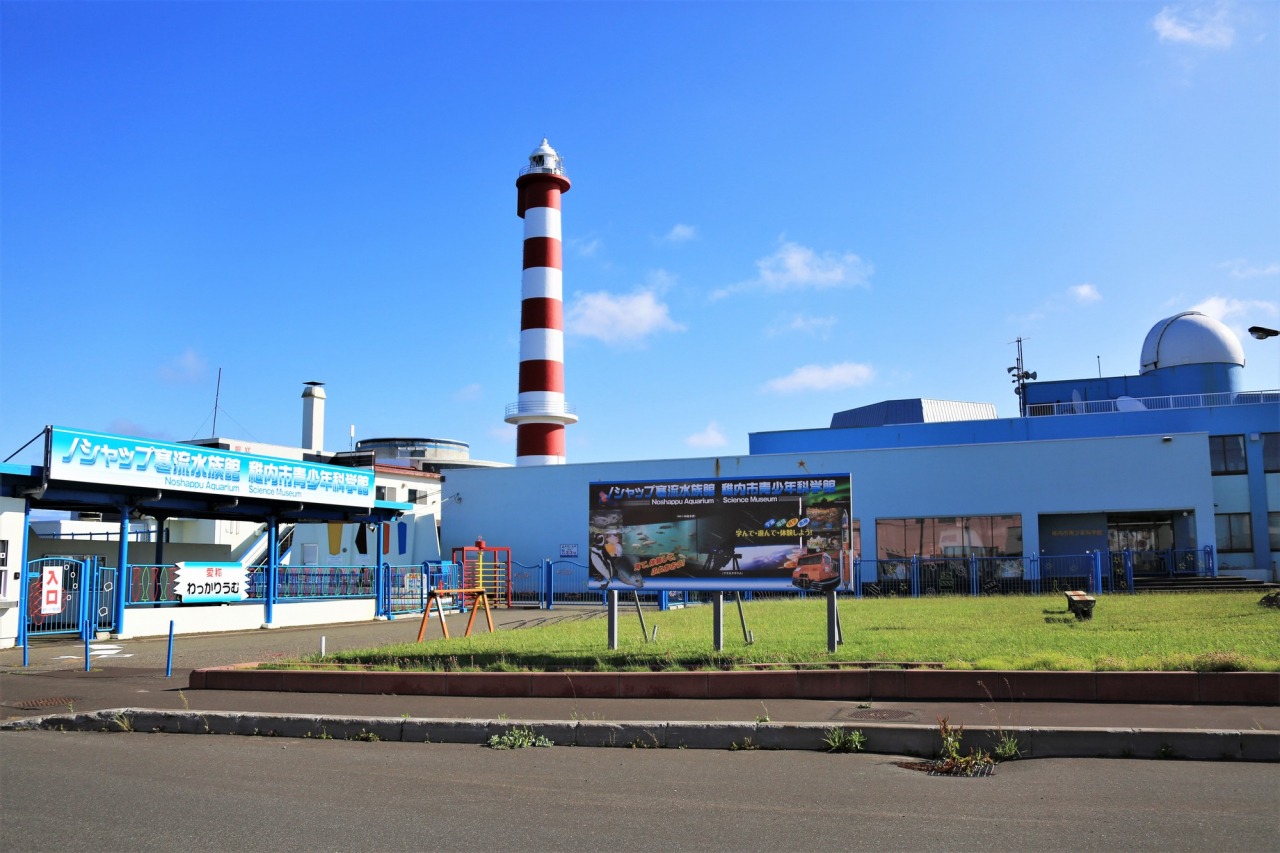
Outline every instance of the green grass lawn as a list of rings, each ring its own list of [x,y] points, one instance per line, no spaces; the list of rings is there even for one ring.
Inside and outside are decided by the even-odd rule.
[[[725,668],[750,664],[826,664],[836,662],[939,662],[949,669],[1086,670],[1280,671],[1280,610],[1259,606],[1257,593],[1102,595],[1091,621],[1076,621],[1060,596],[840,600],[844,642],[833,655],[826,651],[826,603],[821,599],[746,602],[743,609],[755,644],[744,643],[735,605],[727,602],[724,613],[725,650],[713,651],[711,606],[699,606],[666,612],[645,611],[648,629],[658,628],[656,642],[645,643],[634,608],[620,607],[619,650],[607,650],[607,623],[602,615],[531,628],[328,655],[324,662],[402,669],[447,670],[631,670]]]

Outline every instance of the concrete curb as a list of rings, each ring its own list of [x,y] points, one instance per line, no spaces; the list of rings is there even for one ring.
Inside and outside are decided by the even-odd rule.
[[[826,750],[825,737],[832,725],[817,723],[636,721],[476,720],[289,715],[120,708],[80,714],[55,714],[0,723],[0,733],[38,730],[149,733],[216,734],[319,739],[481,744],[516,727],[529,727],[558,746],[745,750]],[[990,750],[1003,734],[1017,738],[1021,758],[1092,757],[1280,762],[1280,732],[1182,729],[991,727],[965,727],[964,749],[974,746]],[[863,731],[867,753],[931,757],[941,748],[936,726],[870,723],[838,729]]]
[[[1147,704],[1280,705],[1280,672],[1197,673],[1193,672],[1055,672],[900,669],[652,672],[392,672],[316,670],[261,670],[238,666],[192,670],[189,679],[189,689],[455,696],[571,698],[762,699],[782,698],[899,701],[1030,701],[1143,703]]]

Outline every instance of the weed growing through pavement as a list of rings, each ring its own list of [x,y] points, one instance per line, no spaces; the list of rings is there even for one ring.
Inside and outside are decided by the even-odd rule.
[[[838,727],[830,727],[824,731],[824,742],[827,746],[827,751],[833,753],[851,753],[864,751],[866,744],[866,737],[861,730],[849,730]]]
[[[486,744],[489,748],[502,750],[517,749],[533,747],[553,747],[553,742],[545,736],[536,733],[532,728],[527,726],[523,727],[518,726],[512,728],[500,735],[492,735]]]
[[[979,685],[987,695],[992,704],[990,709],[995,723],[996,731],[992,736],[992,752],[997,760],[1006,761],[1020,757],[1020,745],[1016,736],[1004,730],[999,720],[999,715],[995,706],[996,701],[984,682],[978,681]],[[1007,679],[1004,679],[1006,688],[1010,693],[1010,697],[1012,700],[1012,691]]]
[[[941,755],[932,768],[936,772],[941,774],[971,776],[995,763],[991,755],[981,748],[971,747],[967,755],[960,752],[963,735],[963,726],[952,727],[949,722],[949,718],[944,716],[938,719],[940,736],[942,743]]]

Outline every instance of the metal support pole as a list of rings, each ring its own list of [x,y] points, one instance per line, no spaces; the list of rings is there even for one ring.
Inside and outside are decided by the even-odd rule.
[[[166,670],[166,678],[172,677],[172,670],[174,643],[174,632],[175,624],[173,620],[169,621],[169,631]]]
[[[375,545],[375,616],[387,616],[389,612],[389,603],[387,571],[386,565],[383,561],[384,541],[384,524],[378,523],[376,528]]]
[[[28,666],[28,645],[29,595],[28,534],[30,523],[30,500],[24,500],[24,515],[22,527],[22,539],[20,551],[20,564],[18,594],[18,611],[19,621],[16,642],[23,650],[23,667]]]
[[[723,616],[723,603],[724,595],[722,591],[716,591],[713,596],[713,635],[714,647],[716,651],[722,651],[724,647]]]
[[[544,608],[551,611],[554,607],[554,596],[553,583],[554,573],[552,567],[551,559],[543,559],[544,585]]]
[[[268,546],[265,591],[265,625],[269,626],[273,623],[274,609],[277,593],[277,560],[278,520],[273,517],[268,520]]]
[[[618,650],[618,591],[610,588],[607,593],[608,631],[608,648],[611,650]]]
[[[160,606],[163,585],[162,578],[166,566],[165,557],[165,526],[167,519],[153,515],[156,522],[156,539],[154,547],[154,561],[157,566],[156,587],[153,599],[156,602],[156,606]]]
[[[743,608],[743,602],[741,594],[735,590],[735,598],[739,615],[744,641],[748,645],[753,644],[754,640],[753,633],[748,629]]]
[[[638,592],[633,591],[632,595],[642,631],[642,634],[646,643],[650,642],[641,604],[639,599]]]
[[[121,514],[117,575],[117,593],[113,616],[113,628],[115,636],[120,637],[125,633],[124,615],[130,587],[128,558],[129,516],[129,507],[121,505],[119,509]]]
[[[827,645],[829,653],[835,653],[841,640],[839,626],[839,618],[837,604],[837,593],[834,589],[826,592],[827,606]]]

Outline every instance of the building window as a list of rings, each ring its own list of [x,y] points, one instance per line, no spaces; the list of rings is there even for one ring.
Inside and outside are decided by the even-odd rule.
[[[1280,512],[1270,512],[1268,516],[1269,537],[1270,551],[1280,551]]]
[[[387,486],[375,486],[375,500],[387,500]]]
[[[1209,440],[1211,464],[1211,474],[1218,475],[1247,473],[1244,435],[1229,435],[1225,436],[1209,436]]]
[[[1280,473],[1280,432],[1262,433],[1264,473]]]
[[[915,556],[939,558],[996,557],[1022,557],[1022,524],[1020,515],[995,516],[907,518],[903,519],[876,519],[877,559],[892,560]]]
[[[1217,550],[1221,552],[1251,552],[1253,548],[1250,515],[1246,513],[1215,514]]]

